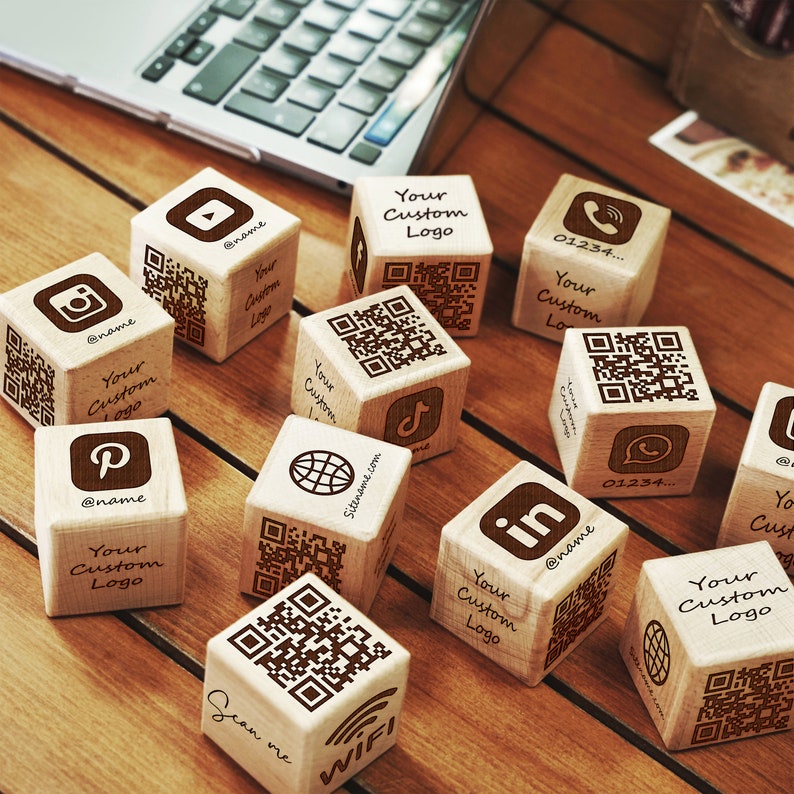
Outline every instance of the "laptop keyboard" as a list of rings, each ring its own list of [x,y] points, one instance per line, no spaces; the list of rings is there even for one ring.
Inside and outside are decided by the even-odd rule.
[[[373,164],[450,66],[461,49],[480,0],[215,0],[142,71],[142,78],[158,82],[178,61],[195,69],[181,90],[186,95],[296,137],[303,136],[312,144]],[[206,38],[220,22],[230,31],[225,43],[211,42]]]

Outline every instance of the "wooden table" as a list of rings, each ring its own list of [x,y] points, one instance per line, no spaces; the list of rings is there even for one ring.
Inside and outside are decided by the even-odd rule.
[[[777,734],[673,754],[665,750],[616,650],[642,560],[713,547],[755,401],[765,380],[791,384],[794,329],[794,231],[699,177],[649,145],[647,137],[681,112],[665,89],[665,75],[683,4],[672,0],[570,0],[525,57],[519,68],[440,168],[441,172],[473,175],[497,253],[481,332],[461,344],[473,362],[458,448],[414,468],[402,541],[370,615],[412,653],[411,676],[399,743],[345,786],[350,792],[684,791],[791,792],[794,733]],[[33,526],[33,431],[8,405],[0,405],[2,525],[0,540],[3,716],[0,729],[0,789],[7,792],[94,791],[255,791],[258,785],[200,733],[201,686],[206,640],[256,604],[237,591],[243,504],[289,407],[291,371],[300,316],[336,304],[349,200],[224,155],[15,73],[0,69],[0,132],[2,217],[0,289],[5,290],[98,249],[126,271],[130,217],[208,164],[299,216],[303,223],[294,311],[220,366],[178,344],[175,352],[171,408],[190,511],[187,593],[183,606],[49,620],[44,613]],[[655,293],[644,323],[689,326],[719,408],[696,488],[689,497],[623,499],[604,504],[628,523],[631,531],[616,600],[607,621],[537,687],[529,689],[427,618],[441,526],[523,457],[563,477],[546,415],[560,345],[513,329],[509,321],[523,236],[562,172],[589,178],[672,208],[673,217]]]

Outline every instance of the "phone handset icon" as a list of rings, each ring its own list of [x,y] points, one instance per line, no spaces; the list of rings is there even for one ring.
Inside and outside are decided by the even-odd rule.
[[[572,234],[586,237],[608,243],[612,246],[625,244],[631,239],[642,217],[642,210],[636,203],[614,196],[592,191],[586,191],[575,195],[563,219],[563,227]]]
[[[603,233],[607,235],[617,235],[619,231],[618,227],[610,222],[602,223],[594,216],[600,209],[599,204],[593,200],[588,200],[583,203],[582,208],[586,216],[590,223]],[[623,220],[623,217],[619,210],[612,205],[607,204],[605,210],[608,216],[621,224]]]

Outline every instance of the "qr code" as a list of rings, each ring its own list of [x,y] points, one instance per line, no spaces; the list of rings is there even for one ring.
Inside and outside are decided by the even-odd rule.
[[[390,288],[406,283],[444,328],[462,331],[468,330],[471,326],[475,295],[477,290],[480,266],[480,262],[386,262],[384,268],[383,289]]]
[[[374,663],[391,655],[392,651],[381,642],[373,640],[371,633],[333,603],[309,581],[288,597],[278,602],[269,613],[244,626],[226,639],[231,645],[254,664],[262,668],[270,679],[287,692],[308,711],[313,711],[341,692],[362,673],[368,671]]]
[[[736,739],[749,735],[785,730],[790,726],[794,696],[794,656],[756,666],[718,672],[709,675],[704,690],[702,703],[693,732],[692,745]]]
[[[200,347],[204,347],[206,323],[206,304],[208,280],[188,267],[181,264],[147,244],[144,254],[143,273],[144,281],[143,290],[157,301],[175,319],[175,335]]]
[[[547,651],[544,668],[548,668],[603,612],[611,578],[617,558],[617,549],[585,578],[556,606],[552,628],[552,632]]]
[[[434,357],[445,355],[447,350],[418,313],[406,296],[399,296],[374,303],[365,308],[349,311],[331,318],[327,321],[331,329],[347,346],[350,353],[368,375],[373,378]]]
[[[599,332],[583,333],[583,339],[603,404],[611,404],[682,400],[695,401],[699,399],[694,380],[679,332],[666,330],[662,331],[616,332]]]
[[[55,370],[40,354],[34,351],[12,326],[8,324],[7,328],[5,354],[5,368],[3,382],[3,392],[13,402],[28,413],[31,418],[43,426],[54,425],[55,409]]]
[[[329,543],[325,537],[307,529],[299,530],[286,524],[263,516],[258,548],[260,553],[254,574],[253,591],[263,597],[270,597],[307,572],[313,572],[338,593],[340,588],[339,575],[343,567],[342,561],[347,545],[334,540]]]

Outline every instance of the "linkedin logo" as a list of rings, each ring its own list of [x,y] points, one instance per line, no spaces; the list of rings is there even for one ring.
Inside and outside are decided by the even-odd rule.
[[[577,507],[555,492],[540,483],[526,483],[516,487],[485,513],[480,520],[480,530],[489,538],[516,557],[523,560],[535,560],[543,556],[565,537],[579,523],[580,513]]]

